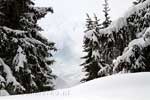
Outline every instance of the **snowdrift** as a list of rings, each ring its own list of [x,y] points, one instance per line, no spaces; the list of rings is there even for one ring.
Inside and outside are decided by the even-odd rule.
[[[89,82],[82,84],[72,88],[60,90],[56,90],[51,92],[46,92],[28,95],[17,96],[5,97],[1,97],[1,100],[26,100],[28,99],[33,100],[37,99],[35,100],[150,100],[150,94],[149,96],[150,90],[150,73],[137,73],[135,74],[120,74],[106,77],[98,79],[93,80]]]

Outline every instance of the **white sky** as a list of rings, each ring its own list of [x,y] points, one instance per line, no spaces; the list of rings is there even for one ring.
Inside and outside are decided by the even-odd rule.
[[[83,48],[82,48],[84,31],[84,27],[86,15],[86,13],[89,13],[92,17],[94,12],[101,19],[103,19],[103,11],[102,13],[103,8],[102,5],[104,0],[35,0],[37,5],[40,6],[52,6],[54,10],[54,14],[49,14],[45,17],[47,18],[42,19],[39,23],[45,31],[45,35],[48,39],[56,42],[56,45],[59,51],[55,54],[56,63],[54,69],[55,73],[65,79],[70,84],[77,84],[75,83],[78,79],[79,81],[79,76],[81,72],[80,67],[81,62],[80,58],[83,54],[82,52]],[[109,4],[111,9],[110,15],[112,20],[114,20],[123,15],[127,9],[131,6],[133,1],[136,1],[134,0],[109,0]]]

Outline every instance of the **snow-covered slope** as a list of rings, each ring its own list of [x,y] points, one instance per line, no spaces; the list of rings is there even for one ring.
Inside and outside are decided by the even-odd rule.
[[[72,91],[70,92],[74,95],[87,97],[91,98],[92,97],[96,97],[100,99],[101,100],[106,100],[104,99],[113,100],[146,100],[150,99],[150,94],[149,96],[150,88],[150,81],[149,76],[150,78],[150,73],[140,73],[136,74],[127,74],[123,75],[119,74],[114,76],[104,77],[106,78],[97,79],[93,81],[91,81],[85,84],[83,84],[79,86],[75,87],[71,89]],[[78,92],[79,91],[81,92]]]
[[[20,96],[4,97],[0,99],[3,100],[27,100],[27,99],[46,100],[150,100],[150,94],[149,96],[150,88],[150,73],[138,73],[134,74],[126,74],[122,75],[120,74],[102,78],[93,80],[89,82],[82,84],[72,88],[61,90],[56,90],[51,92],[47,92],[29,95]]]

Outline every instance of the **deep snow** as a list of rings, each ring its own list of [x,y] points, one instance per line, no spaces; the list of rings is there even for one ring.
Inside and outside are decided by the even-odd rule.
[[[46,92],[34,94],[18,96],[5,97],[1,97],[1,100],[25,100],[29,99],[43,100],[150,100],[150,94],[149,96],[150,90],[150,73],[136,73],[132,74],[119,74],[102,78],[96,79],[71,88],[59,90],[57,90],[50,92]]]

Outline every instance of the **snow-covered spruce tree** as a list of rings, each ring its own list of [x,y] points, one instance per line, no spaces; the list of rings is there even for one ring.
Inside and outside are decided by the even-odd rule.
[[[8,92],[10,95],[28,93],[39,92],[43,91],[52,90],[54,86],[53,81],[56,75],[52,75],[52,71],[48,65],[49,65],[53,64],[54,60],[53,59],[49,59],[47,58],[52,57],[52,55],[51,51],[56,50],[53,42],[50,42],[38,32],[43,30],[38,26],[37,21],[46,15],[48,11],[49,11],[53,12],[52,8],[40,7],[34,7],[34,3],[30,0],[0,0],[0,90],[4,90]]]
[[[82,64],[80,65],[83,66],[83,71],[86,72],[86,76],[85,74],[86,77],[82,79],[82,82],[85,82],[93,79],[98,78],[98,72],[100,69],[100,59],[99,48],[98,44],[99,46],[98,39],[98,34],[97,34],[99,30],[101,25],[99,24],[99,20],[96,16],[95,14],[94,16],[94,20],[91,19],[87,13],[86,29],[87,28],[85,32],[84,41],[84,51],[87,55],[81,58],[85,60],[86,61]],[[91,34],[87,34],[90,33],[92,30],[93,30],[95,31]],[[89,38],[90,37],[92,38]]]
[[[148,28],[142,37],[138,39],[135,39],[129,43],[128,47],[126,47],[122,55],[120,56],[115,60],[114,61],[113,73],[115,74],[116,73],[125,73],[142,72],[146,72],[150,71],[150,28]]]
[[[109,27],[108,26],[111,24],[112,20],[111,22],[109,14],[110,8],[109,7],[108,0],[104,0],[104,5],[103,3],[104,8],[103,12],[104,12],[105,19],[103,23],[102,22],[103,28]]]
[[[132,40],[137,39],[142,37],[148,27],[150,27],[150,1],[148,0],[146,0],[136,5],[132,5],[134,6],[124,15],[126,16],[121,17],[117,20],[112,22],[107,28],[101,29],[99,30],[98,35],[99,44],[100,58],[104,60],[105,63],[110,66],[105,66],[105,67],[99,70],[99,75],[101,76],[109,75],[113,74],[113,61],[119,56],[121,56],[124,50]],[[87,37],[88,35],[90,39],[91,38],[93,37],[89,35],[92,34],[96,31],[95,30],[91,30],[91,31],[86,33]],[[138,71],[140,71],[139,69]]]
[[[101,53],[101,54],[103,58],[110,66],[108,66],[107,70],[106,70],[102,72],[107,72],[104,74],[108,74],[108,71],[110,74],[114,73],[113,70],[113,60],[117,58],[118,56],[122,55],[124,50],[132,40],[137,39],[142,37],[146,30],[150,25],[150,5],[150,1],[148,0],[145,1],[133,6],[125,15],[124,17],[120,17],[117,21],[113,22],[112,23],[108,28],[103,29],[99,31],[99,40],[100,45],[99,45],[102,52]],[[138,72],[143,71],[138,69],[138,71]],[[98,71],[101,72],[101,71],[102,70]],[[137,71],[137,70],[135,71],[136,73]]]
[[[86,14],[87,17],[86,22],[86,32],[93,29],[93,27],[94,27],[92,18],[88,15],[90,14]]]

